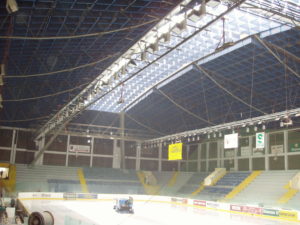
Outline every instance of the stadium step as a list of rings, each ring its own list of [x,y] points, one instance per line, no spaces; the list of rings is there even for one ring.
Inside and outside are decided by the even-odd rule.
[[[81,185],[82,191],[84,193],[89,193],[89,192],[86,181],[84,175],[83,169],[82,168],[78,168],[77,172],[79,180]]]
[[[239,193],[243,190],[258,176],[263,172],[261,171],[255,171],[253,172],[243,181],[237,186],[229,193],[225,196],[224,200],[228,200],[233,198]]]

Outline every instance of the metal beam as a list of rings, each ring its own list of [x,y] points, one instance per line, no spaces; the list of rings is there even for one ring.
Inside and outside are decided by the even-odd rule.
[[[160,142],[168,140],[176,140],[177,138],[181,138],[189,136],[200,135],[213,132],[218,132],[226,130],[231,129],[239,128],[245,126],[252,126],[258,124],[262,124],[286,118],[286,116],[293,117],[298,117],[300,114],[300,107],[295,109],[290,110],[261,116],[233,122],[218,125],[199,129],[191,130],[179,133],[169,135],[158,138],[152,139],[145,141],[145,143],[151,143]]]

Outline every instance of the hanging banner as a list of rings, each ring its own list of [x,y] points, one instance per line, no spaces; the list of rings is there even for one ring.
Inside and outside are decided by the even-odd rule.
[[[184,144],[180,143],[176,143],[174,144],[170,144],[168,147],[168,160],[181,160],[182,158],[182,145]]]
[[[224,135],[224,147],[225,149],[234,148],[238,148],[238,133],[233,133],[235,134]]]
[[[263,132],[259,132],[261,133],[256,133],[256,149],[260,149],[265,147],[265,133]]]
[[[69,148],[69,152],[73,152],[86,153],[90,153],[90,146],[84,145],[70,145]]]

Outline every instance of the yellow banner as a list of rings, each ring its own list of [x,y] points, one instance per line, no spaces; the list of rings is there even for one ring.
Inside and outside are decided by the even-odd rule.
[[[184,144],[180,143],[176,143],[174,144],[170,144],[168,147],[168,160],[181,160],[182,158],[182,145]]]
[[[296,212],[287,211],[283,210],[280,210],[279,213],[279,217],[293,219],[298,219],[298,213]]]

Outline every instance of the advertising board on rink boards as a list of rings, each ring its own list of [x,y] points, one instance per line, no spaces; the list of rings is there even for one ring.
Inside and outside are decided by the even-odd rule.
[[[201,206],[206,207],[206,201],[200,200],[193,200],[193,205],[197,206]]]
[[[298,219],[298,213],[293,211],[280,210],[279,213],[279,217],[283,218],[294,219]]]
[[[254,214],[260,215],[263,214],[263,209],[259,207],[248,206],[236,205],[230,205],[230,210],[233,211],[242,212]]]

